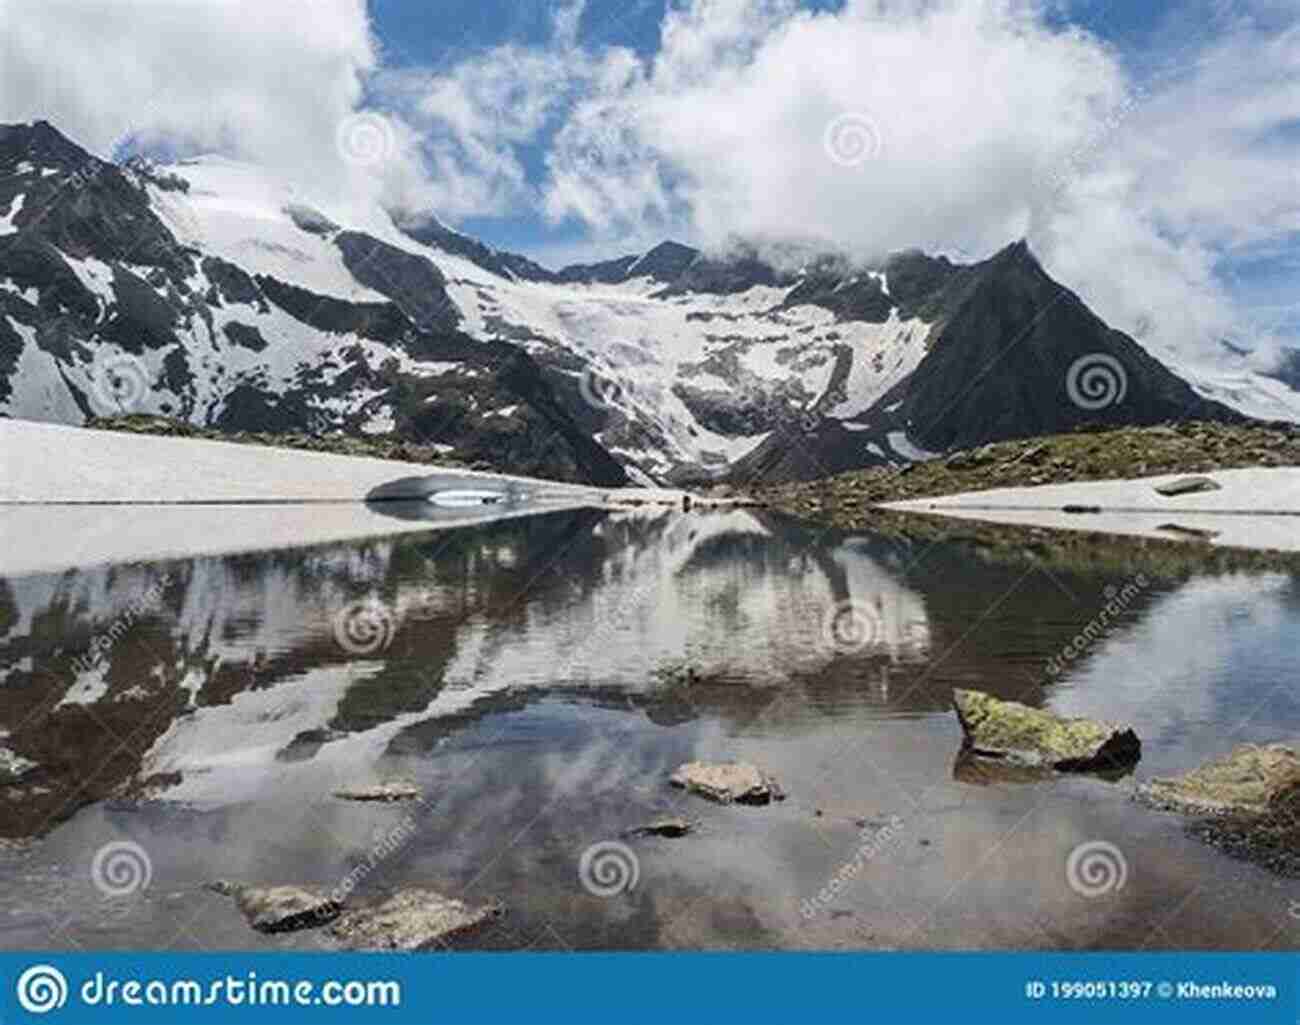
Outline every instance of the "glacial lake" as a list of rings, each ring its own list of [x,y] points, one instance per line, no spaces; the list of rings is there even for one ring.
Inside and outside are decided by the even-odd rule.
[[[456,945],[474,949],[1300,949],[1300,883],[1234,859],[1188,835],[1184,818],[1143,809],[1129,798],[1134,780],[1185,771],[1242,743],[1300,739],[1300,582],[1291,572],[1159,572],[1136,565],[1082,566],[1041,553],[994,554],[968,542],[829,531],[762,511],[649,509],[557,512],[469,527],[263,552],[98,566],[0,580],[0,744],[26,759],[0,791],[0,944],[5,948],[330,949],[320,930],[266,936],[249,929],[232,902],[204,888],[213,879],[337,889],[346,878],[355,901],[414,886],[508,908],[496,924]],[[1084,776],[1019,779],[958,758],[963,736],[950,704],[953,688],[973,688],[1069,714],[1132,722],[1145,745],[1134,774],[1116,781]],[[788,799],[762,807],[717,805],[668,787],[671,771],[691,759],[751,761],[777,778]],[[627,844],[636,885],[606,897],[583,884],[583,852],[612,841]],[[415,782],[423,803],[358,803],[333,796],[338,788],[395,778]],[[665,814],[691,818],[698,829],[682,838],[625,837],[625,831]],[[1077,878],[1078,851],[1110,859],[1100,877]],[[136,858],[105,877],[108,856]]]

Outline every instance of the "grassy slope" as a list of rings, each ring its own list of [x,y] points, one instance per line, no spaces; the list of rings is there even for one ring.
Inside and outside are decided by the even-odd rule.
[[[1005,487],[1128,478],[1246,467],[1300,465],[1300,426],[1244,426],[1194,422],[1177,425],[1078,433],[996,443],[928,462],[897,468],[875,467],[810,482],[758,487],[754,494],[772,507],[795,515],[818,518],[839,526],[857,526],[876,504],[896,500],[931,497]]]
[[[431,445],[422,445],[388,435],[357,437],[342,435],[320,436],[296,433],[228,432],[194,426],[184,422],[156,416],[135,414],[126,416],[90,418],[84,426],[94,429],[123,431],[129,433],[192,438],[305,450],[317,452],[433,464],[442,467],[491,470],[487,465],[469,465],[440,453]]]

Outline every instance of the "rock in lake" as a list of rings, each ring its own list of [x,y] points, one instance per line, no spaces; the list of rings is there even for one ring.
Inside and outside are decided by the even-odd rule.
[[[499,904],[473,906],[429,890],[413,889],[398,892],[380,904],[350,911],[331,926],[330,932],[345,948],[353,950],[417,950],[458,937],[477,929],[502,915],[505,909]]]
[[[981,691],[954,690],[953,703],[965,734],[965,745],[969,753],[983,757],[1003,759],[1024,766],[1046,766],[1061,771],[1083,772],[1113,770],[1133,765],[1141,758],[1141,743],[1135,732],[1129,727],[1085,719],[1068,719],[1012,701],[1003,701]]]
[[[696,824],[690,820],[673,816],[668,816],[653,820],[645,824],[631,828],[625,831],[623,835],[628,838],[651,836],[678,838],[686,835],[694,830]]]
[[[696,761],[681,765],[670,778],[670,784],[722,803],[738,803],[763,805],[784,799],[784,793],[774,780],[749,763],[713,763]]]
[[[413,783],[406,781],[389,781],[387,782],[346,787],[335,790],[333,794],[336,798],[357,801],[367,801],[390,802],[419,799],[422,793],[421,789]]]
[[[253,929],[267,933],[285,932],[318,927],[327,924],[339,916],[343,906],[340,901],[318,891],[292,886],[250,886],[219,880],[208,885],[209,890],[234,898],[240,911]]]
[[[1157,808],[1196,815],[1264,814],[1272,801],[1290,787],[1300,785],[1300,756],[1291,748],[1280,745],[1259,746],[1247,744],[1237,747],[1227,755],[1179,777],[1153,779],[1139,786],[1136,796],[1142,802]]]
[[[1199,476],[1182,478],[1155,486],[1154,490],[1163,496],[1172,497],[1188,494],[1221,490],[1222,486],[1211,478]]]
[[[21,755],[5,747],[0,746],[0,785],[15,783],[21,780],[39,767],[38,763]]]

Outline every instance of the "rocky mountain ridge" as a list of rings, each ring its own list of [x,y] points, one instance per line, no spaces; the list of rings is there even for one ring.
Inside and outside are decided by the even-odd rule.
[[[73,423],[129,412],[159,416],[218,431],[387,437],[431,448],[454,462],[595,484],[799,481],[860,467],[906,465],[949,450],[1090,425],[1152,424],[1187,419],[1237,422],[1243,414],[1201,394],[1048,276],[1023,241],[973,265],[906,250],[869,267],[816,251],[775,266],[753,245],[719,257],[673,241],[619,259],[552,270],[453,230],[432,216],[396,221],[382,210],[339,207],[246,165],[211,156],[162,167],[137,157],[119,166],[92,156],[46,123],[0,126],[0,415]]]

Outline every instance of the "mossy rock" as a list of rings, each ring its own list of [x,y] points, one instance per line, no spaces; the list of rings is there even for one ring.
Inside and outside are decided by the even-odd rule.
[[[1130,727],[1080,718],[1069,719],[1016,702],[1001,700],[980,691],[954,690],[953,703],[965,734],[966,747],[971,755],[1003,760],[1022,766],[1047,767],[1064,772],[1085,772],[1111,770],[1135,764],[1140,758],[1142,743]]]
[[[1300,786],[1300,754],[1291,748],[1279,744],[1260,746],[1247,744],[1238,747],[1228,754],[1182,776],[1152,779],[1139,787],[1136,796],[1144,803],[1157,808],[1198,815],[1246,814],[1257,815],[1267,813],[1273,800],[1289,787]]]

